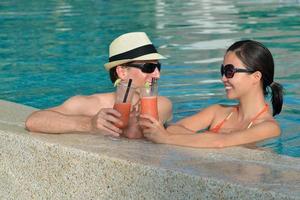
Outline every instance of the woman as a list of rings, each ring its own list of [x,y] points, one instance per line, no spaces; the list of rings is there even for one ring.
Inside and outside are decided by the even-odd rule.
[[[193,147],[219,148],[231,146],[249,144],[275,137],[280,135],[280,127],[273,117],[280,113],[283,101],[282,86],[274,81],[274,63],[273,58],[269,50],[259,42],[248,40],[239,41],[230,46],[226,52],[221,69],[222,81],[226,90],[227,98],[232,99],[236,99],[240,102],[235,106],[213,105],[203,110],[192,116],[183,119],[165,129],[159,122],[147,115],[141,115],[140,125],[143,127],[144,136],[153,142],[170,144]],[[273,116],[270,111],[271,110],[265,100],[265,97],[271,89],[271,99],[273,110]],[[203,134],[197,134],[197,132],[206,128]]]

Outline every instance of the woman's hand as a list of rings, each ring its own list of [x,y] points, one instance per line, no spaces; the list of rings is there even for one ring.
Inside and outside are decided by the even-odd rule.
[[[139,123],[141,127],[143,130],[144,137],[148,138],[147,139],[152,141],[156,143],[167,143],[169,134],[165,129],[161,123],[157,120],[151,116],[146,114],[142,114],[144,115],[140,115],[140,118]]]

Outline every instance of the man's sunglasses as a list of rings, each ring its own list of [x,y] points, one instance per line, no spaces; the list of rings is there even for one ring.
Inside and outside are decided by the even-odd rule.
[[[160,71],[161,67],[161,64],[159,63],[140,63],[142,64],[134,63],[126,63],[128,64],[124,64],[127,66],[136,68],[140,69],[143,73],[152,73],[154,72],[156,68]]]
[[[235,66],[231,64],[228,64],[224,66],[222,63],[221,68],[221,76],[225,75],[226,78],[231,78],[233,77],[235,73],[243,72],[244,73],[251,73],[255,72],[254,70],[246,69],[239,68],[235,68]]]

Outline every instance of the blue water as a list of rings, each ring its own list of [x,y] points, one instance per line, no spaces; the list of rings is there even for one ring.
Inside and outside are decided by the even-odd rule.
[[[186,2],[181,0],[165,1],[161,0],[151,1],[107,1],[103,0],[67,1],[51,0],[47,1],[29,0],[25,1],[17,0],[1,0],[0,8],[0,99],[16,102],[40,108],[45,108],[58,105],[71,96],[79,94],[87,95],[99,92],[108,92],[114,90],[102,65],[107,61],[108,45],[115,37],[126,32],[137,31],[146,31],[161,53],[169,58],[163,62],[162,77],[160,81],[160,94],[168,97],[173,101],[175,121],[188,115],[194,114],[198,110],[214,103],[231,103],[226,99],[223,86],[220,81],[219,69],[225,49],[234,41],[247,38],[257,40],[269,47],[274,56],[276,67],[274,79],[285,87],[285,95],[283,111],[277,118],[282,128],[282,134],[280,138],[269,140],[260,145],[270,148],[279,154],[300,157],[300,105],[300,2],[296,0],[284,1],[273,1],[269,0],[259,1],[217,0],[213,1],[205,0],[194,0]]]

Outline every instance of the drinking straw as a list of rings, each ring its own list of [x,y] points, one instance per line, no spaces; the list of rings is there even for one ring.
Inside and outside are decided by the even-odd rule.
[[[154,90],[154,82],[155,84],[157,79],[156,78],[152,78],[151,81],[151,87],[150,92],[151,90],[151,96],[153,94]]]
[[[125,94],[123,101],[123,103],[125,103],[127,99],[130,87],[131,87],[132,79],[129,79],[129,80]]]

